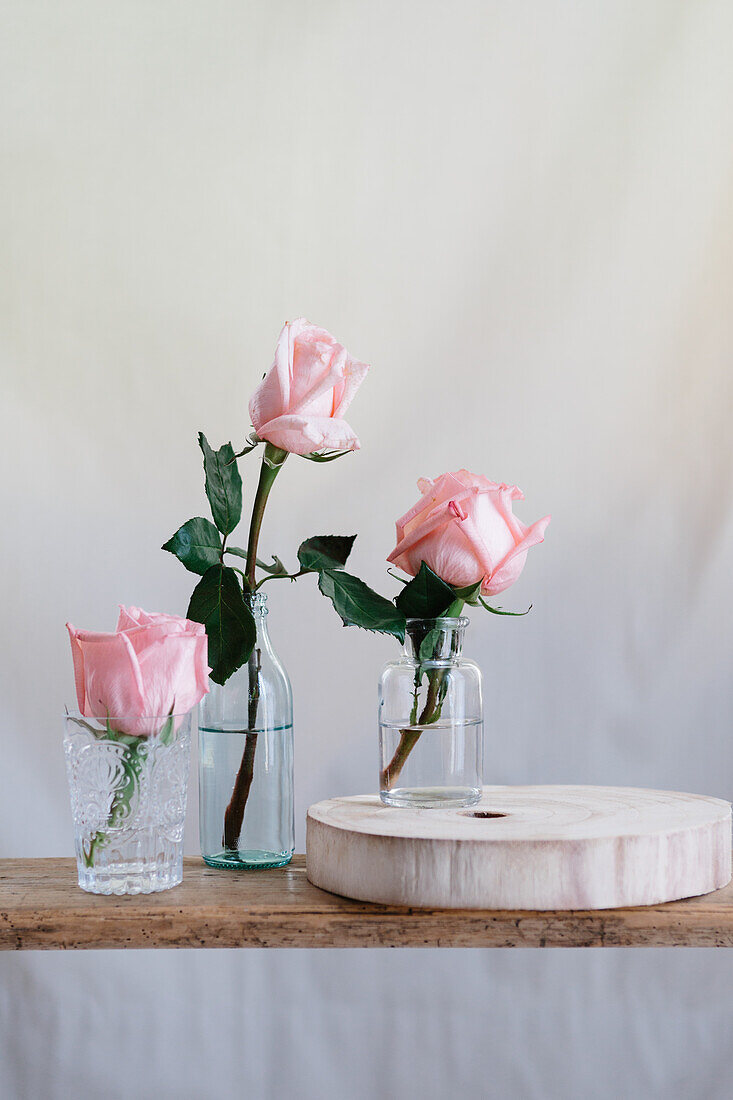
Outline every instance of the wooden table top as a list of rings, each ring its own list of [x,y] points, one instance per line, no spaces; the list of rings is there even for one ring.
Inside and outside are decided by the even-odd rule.
[[[185,859],[183,884],[167,892],[129,897],[103,897],[83,893],[76,884],[76,865],[73,859],[0,859],[0,950],[49,949],[292,947],[492,947],[733,946],[733,884],[702,897],[646,907],[589,911],[495,911],[415,909],[354,901],[319,890],[306,880],[304,856],[295,856],[290,866],[274,870],[238,872],[210,869],[198,858]]]

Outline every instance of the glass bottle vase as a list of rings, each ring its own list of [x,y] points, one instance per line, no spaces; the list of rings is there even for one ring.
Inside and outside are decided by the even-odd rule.
[[[209,866],[233,869],[261,869],[282,866],[291,861],[294,848],[294,804],[292,694],[289,678],[272,647],[267,626],[267,597],[261,592],[249,597],[257,632],[256,642],[249,662],[230,677],[224,685],[211,684],[211,691],[200,704],[199,753],[200,840],[203,858]]]
[[[380,681],[379,695],[380,798],[390,806],[429,808],[474,805],[481,798],[483,759],[483,723],[481,671],[475,663],[463,657],[461,651],[464,632],[469,620],[462,618],[408,619],[403,657],[385,665]]]

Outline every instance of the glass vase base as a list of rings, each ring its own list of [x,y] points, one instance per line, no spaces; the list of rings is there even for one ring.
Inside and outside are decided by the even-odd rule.
[[[447,809],[465,807],[476,805],[480,800],[482,793],[481,787],[454,787],[450,786],[440,787],[436,786],[420,788],[396,788],[380,791],[380,799],[387,806],[404,808],[435,809]]]
[[[233,870],[261,870],[281,867],[289,864],[292,858],[292,852],[277,852],[261,850],[240,850],[236,852],[223,850],[219,853],[203,856],[204,861],[209,867]]]
[[[125,895],[148,894],[170,889],[180,884],[182,880],[182,857],[168,863],[147,864],[140,861],[127,861],[120,863],[111,863],[101,868],[92,867],[88,868],[79,863],[78,868],[78,884],[81,889],[90,893],[104,895]]]

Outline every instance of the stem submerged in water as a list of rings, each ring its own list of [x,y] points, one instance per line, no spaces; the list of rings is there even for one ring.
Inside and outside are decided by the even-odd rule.
[[[130,735],[122,741],[124,747],[120,759],[126,781],[116,788],[110,808],[107,829],[115,828],[129,810],[134,793],[139,784],[149,747],[147,739]],[[88,849],[83,849],[83,857],[85,866],[90,869],[95,866],[97,851],[109,842],[107,830],[97,830],[91,838]],[[107,719],[107,736],[118,743],[122,739],[111,728]]]
[[[394,786],[408,757],[421,735],[422,729],[407,728],[400,731],[400,740],[391,761],[381,773],[380,780],[382,789],[389,790]],[[436,721],[440,714],[439,692],[445,676],[446,669],[433,669],[428,674],[429,685],[425,704],[416,723],[419,727]]]
[[[440,718],[444,694],[447,687],[445,678],[448,671],[446,667],[433,668],[427,672],[428,688],[424,707],[417,718],[418,698],[420,677],[423,667],[422,663],[417,665],[414,693],[414,700],[410,717],[410,726],[400,731],[400,739],[391,761],[380,773],[381,789],[387,791],[394,787],[409,756],[423,732],[420,727],[434,723]],[[460,616],[463,606],[463,600],[457,599],[446,612],[445,618],[456,618]],[[439,637],[433,648],[432,660],[437,660],[441,641]]]
[[[223,845],[228,851],[237,851],[247,801],[253,778],[255,754],[258,734],[254,731],[259,701],[259,682],[260,650],[256,650],[251,654],[248,664],[249,680],[248,728],[245,732],[245,745],[241,764],[235,781],[232,796],[225,812],[224,822]]]

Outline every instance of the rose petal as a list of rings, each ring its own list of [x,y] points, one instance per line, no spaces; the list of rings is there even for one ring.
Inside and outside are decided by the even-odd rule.
[[[179,716],[191,709],[208,691],[207,639],[204,625],[177,616],[145,611],[139,608],[121,606],[119,622],[122,628],[115,633],[80,631],[67,623],[71,642],[79,711],[88,716],[115,719],[113,728],[143,737],[157,730],[148,720],[154,716],[161,720],[174,709]]]
[[[397,564],[395,558],[391,555],[408,553],[434,530],[453,520],[455,516],[449,507],[451,501],[460,503],[471,498],[473,491],[464,489],[457,483],[457,493],[433,505],[433,499],[426,494],[422,501],[423,511],[416,515],[408,513],[397,521],[397,546],[387,560]]]
[[[72,624],[68,623],[66,625],[69,634],[71,646],[75,681],[75,687],[80,714],[87,715],[87,710],[83,650],[78,637],[78,632]]]
[[[144,685],[145,713],[150,715],[185,714],[201,699],[199,679],[197,675],[196,661],[200,647],[200,639],[194,636],[178,635],[154,640],[139,651],[138,656],[141,678]]]
[[[282,414],[288,407],[290,396],[290,382],[292,358],[291,330],[300,324],[300,320],[291,324],[287,323],[283,326],[277,342],[273,364],[263,380],[253,394],[249,403],[249,412],[253,426],[258,433],[261,425]]]
[[[327,449],[337,449],[354,450],[359,449],[360,445],[358,438],[346,421],[323,417],[308,417],[293,415],[284,415],[259,428],[259,435],[281,449],[297,454],[305,454]]]
[[[84,667],[84,707],[80,708],[85,715],[103,719],[135,717],[146,714],[144,689],[136,654],[125,633],[107,634],[88,632],[77,632],[77,637],[82,651]],[[115,723],[115,727],[127,733],[127,725]]]
[[[542,540],[549,516],[528,528],[512,512],[512,501],[524,499],[519,487],[496,482],[463,469],[433,479],[419,479],[420,500],[396,522],[397,543],[387,560],[414,576],[422,560],[448,583],[464,586],[483,578],[482,592],[492,594],[507,587],[520,575],[529,548]]]
[[[343,370],[342,386],[334,391],[334,399],[333,418],[342,418],[352,401],[358,389],[364,380],[370,368],[368,364],[353,359],[347,355]]]
[[[436,506],[452,498],[460,498],[464,485],[452,474],[448,473],[433,481],[429,479],[422,478],[418,480],[418,487],[422,494],[421,498],[412,508],[396,521],[396,533],[398,542],[408,533],[408,529],[415,518],[423,513],[428,513]]]
[[[346,350],[339,345],[332,346],[324,344],[319,346],[323,352],[313,357],[313,361],[309,366],[305,366],[311,357],[301,354],[299,357],[300,367],[297,373],[294,366],[294,377],[299,393],[297,399],[294,392],[288,411],[289,414],[313,417],[329,417],[333,415],[335,389],[342,386],[343,370],[347,355]]]
[[[282,328],[273,365],[251,398],[249,408],[252,421],[258,436],[289,452],[303,454],[322,449],[357,449],[360,441],[343,419],[343,415],[368,370],[368,366],[351,358],[344,347],[326,330],[300,318]],[[327,428],[320,422],[333,419],[334,424]]]
[[[549,515],[537,521],[527,529],[523,538],[505,557],[498,565],[493,575],[482,587],[482,593],[486,595],[495,595],[509,587],[516,581],[523,570],[528,549],[544,541],[544,533],[551,519]]]

